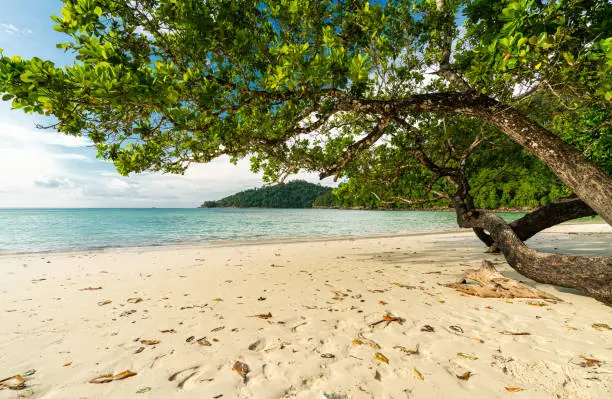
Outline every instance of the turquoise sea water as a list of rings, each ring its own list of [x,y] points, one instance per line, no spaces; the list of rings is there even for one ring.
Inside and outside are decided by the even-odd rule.
[[[130,247],[208,243],[218,241],[334,237],[341,236],[365,236],[457,230],[454,212],[416,211],[363,211],[320,209],[0,209],[0,253],[64,251],[116,247]],[[505,218],[513,219],[520,214],[505,214]]]

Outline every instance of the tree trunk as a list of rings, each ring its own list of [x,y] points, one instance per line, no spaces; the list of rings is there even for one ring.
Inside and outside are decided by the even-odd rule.
[[[591,209],[588,205],[578,198],[565,198],[541,207],[537,209],[517,220],[508,224],[522,241],[527,240],[539,232],[548,228],[567,221],[584,217],[596,215],[596,212]]]
[[[484,120],[497,127],[519,144],[535,155],[542,161],[581,199],[603,218],[608,224],[612,225],[612,180],[601,168],[587,160],[585,156],[546,129],[529,119],[513,108],[497,106],[483,112],[478,112],[479,116]]]
[[[564,222],[584,217],[598,215],[590,207],[581,200],[577,198],[564,198],[544,206],[538,208],[519,219],[512,222],[509,225],[521,241],[525,241],[532,237],[539,232],[546,229]],[[493,239],[484,230],[473,228],[476,234],[480,240],[490,247],[488,252],[495,253],[499,251]]]
[[[596,257],[561,255],[538,252],[527,247],[510,226],[499,217],[493,214],[468,211],[462,199],[456,195],[454,202],[459,226],[469,228],[482,228],[488,231],[503,254],[509,265],[523,275],[538,282],[576,289],[608,305],[612,305],[612,257]]]

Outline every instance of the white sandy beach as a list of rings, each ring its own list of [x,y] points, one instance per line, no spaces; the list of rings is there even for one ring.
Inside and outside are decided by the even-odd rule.
[[[0,390],[0,398],[261,398],[610,398],[612,384],[612,309],[594,300],[553,286],[530,283],[564,301],[557,303],[519,299],[487,299],[465,296],[438,284],[457,281],[465,270],[478,268],[483,258],[493,261],[504,275],[530,282],[506,266],[502,256],[488,254],[471,232],[401,237],[210,246],[127,249],[49,254],[0,255],[0,380],[18,373],[25,376],[27,388],[19,391]],[[599,224],[562,225],[529,241],[530,246],[543,250],[612,255],[612,227]],[[88,383],[95,376],[132,371],[137,375],[103,384]],[[237,360],[249,366],[246,382],[231,368]],[[370,325],[388,314],[404,319],[402,323],[394,322]],[[158,344],[146,345],[140,340],[160,340]],[[268,319],[248,316],[271,313]],[[471,372],[467,381],[456,377]]]

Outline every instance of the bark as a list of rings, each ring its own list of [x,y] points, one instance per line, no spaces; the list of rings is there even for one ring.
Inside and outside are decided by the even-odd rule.
[[[509,225],[521,241],[525,241],[532,237],[539,232],[556,225],[567,221],[589,216],[595,216],[597,213],[581,200],[577,198],[565,198],[541,207],[540,207],[517,220],[510,223]],[[478,238],[491,248],[486,252],[495,253],[500,252],[493,239],[485,232],[474,229]]]
[[[535,281],[575,289],[604,303],[612,306],[612,257],[598,257],[561,255],[538,252],[527,247],[510,226],[499,217],[493,214],[468,211],[462,199],[456,195],[454,202],[459,226],[469,228],[479,227],[487,230],[503,254],[506,260],[511,267],[523,275]]]
[[[519,238],[524,242],[539,232],[548,228],[567,221],[584,217],[596,215],[596,212],[591,209],[588,205],[578,198],[565,198],[541,207],[513,222],[509,224]]]

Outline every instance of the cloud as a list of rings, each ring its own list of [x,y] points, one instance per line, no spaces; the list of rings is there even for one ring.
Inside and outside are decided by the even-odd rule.
[[[28,29],[20,29],[14,25],[10,23],[9,24],[3,23],[0,24],[0,25],[4,30],[4,32],[10,35],[13,35],[17,33],[26,34],[33,34],[32,30]]]
[[[221,157],[207,164],[194,164],[182,175],[175,175],[155,173],[145,173],[126,177],[118,174],[111,163],[96,158],[96,152],[87,139],[33,128],[34,122],[7,122],[0,109],[0,132],[0,207],[194,207],[206,200],[215,200],[244,189],[259,187],[263,184],[261,176],[251,173],[249,160],[240,160],[237,165],[230,164],[228,157]],[[300,174],[295,177],[314,182],[319,182],[317,174]],[[326,184],[332,184],[329,179]]]
[[[19,29],[15,26],[12,24],[5,24],[4,23],[0,24],[3,27],[5,31],[5,33],[12,35],[17,32],[19,32]]]

